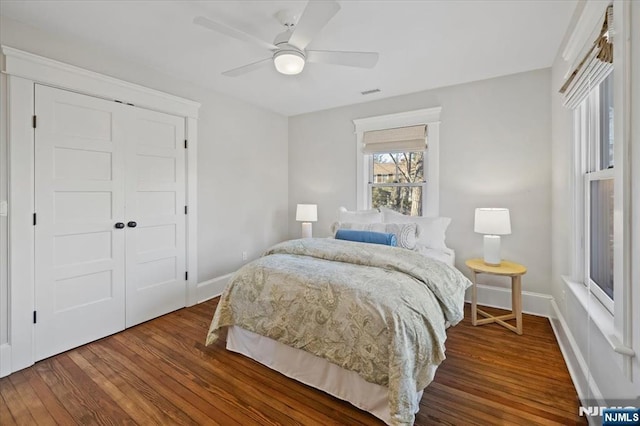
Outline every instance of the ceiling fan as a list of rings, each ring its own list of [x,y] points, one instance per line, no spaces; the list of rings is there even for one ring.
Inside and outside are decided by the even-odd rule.
[[[195,17],[193,22],[198,25],[239,40],[260,46],[272,52],[270,57],[236,68],[223,72],[225,76],[236,77],[255,70],[273,62],[277,71],[283,74],[292,75],[301,73],[306,62],[332,64],[364,68],[371,68],[376,65],[378,58],[378,52],[358,52],[307,50],[306,48],[314,37],[341,8],[336,1],[318,1],[310,0],[297,23],[294,16],[284,10],[275,15],[287,29],[283,32],[277,35],[273,43],[266,42],[250,34],[202,16]]]

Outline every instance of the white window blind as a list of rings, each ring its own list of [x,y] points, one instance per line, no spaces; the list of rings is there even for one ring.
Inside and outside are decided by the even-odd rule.
[[[426,146],[426,125],[420,125],[364,132],[363,137],[363,154],[383,153],[406,152],[425,150]]]
[[[609,74],[613,68],[613,46],[610,31],[613,27],[613,7],[609,6],[606,11],[602,28],[599,35],[585,56],[566,80],[560,90],[560,93],[564,94],[564,106],[574,109],[585,99],[591,90],[599,85]]]

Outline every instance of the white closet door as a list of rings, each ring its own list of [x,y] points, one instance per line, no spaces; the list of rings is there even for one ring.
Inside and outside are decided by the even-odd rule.
[[[158,316],[186,306],[185,254],[186,250],[185,233],[185,175],[184,118],[131,107],[127,122],[126,173],[126,214],[127,218],[126,247],[126,326],[129,327]]]
[[[37,125],[35,132],[35,207],[37,214],[37,223],[35,227],[35,306],[38,315],[35,327],[35,355],[38,360],[100,338],[123,329],[125,301],[124,241],[126,229],[115,228],[116,222],[124,222],[124,154],[123,127],[120,120],[127,107],[113,102],[43,86],[36,85],[35,98]]]

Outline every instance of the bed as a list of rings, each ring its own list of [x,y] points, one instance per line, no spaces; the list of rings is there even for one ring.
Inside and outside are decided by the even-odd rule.
[[[437,366],[445,359],[446,326],[457,324],[463,317],[464,292],[471,283],[456,268],[417,252],[400,248],[323,238],[286,241],[271,248],[263,256],[238,270],[221,296],[207,336],[207,345],[226,335],[228,349],[245,355],[281,373],[347,401],[392,425],[412,425],[424,389],[433,379]]]

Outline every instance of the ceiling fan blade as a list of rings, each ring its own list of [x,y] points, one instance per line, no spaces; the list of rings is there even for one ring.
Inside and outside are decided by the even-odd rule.
[[[288,43],[293,45],[300,49],[304,49],[309,44],[313,38],[331,19],[340,9],[340,5],[334,1],[318,1],[310,0],[307,5],[293,31]]]
[[[308,50],[306,53],[306,58],[309,62],[333,64],[355,67],[366,68],[373,68],[376,64],[378,60],[379,54],[375,52],[357,52],[335,51],[320,51]]]
[[[194,24],[201,26],[236,39],[242,41],[255,44],[270,50],[274,50],[278,48],[271,43],[262,40],[252,35],[233,28],[221,23],[213,21],[203,16],[197,16],[193,21]]]
[[[250,72],[260,68],[272,62],[272,58],[270,57],[253,63],[236,68],[221,73],[226,76],[233,77],[239,76]]]

